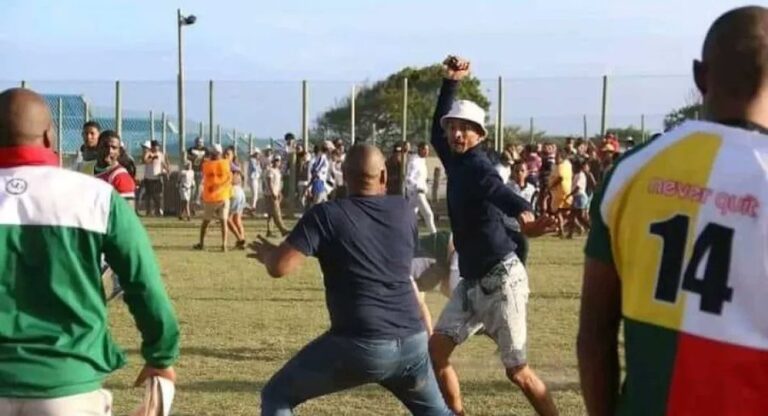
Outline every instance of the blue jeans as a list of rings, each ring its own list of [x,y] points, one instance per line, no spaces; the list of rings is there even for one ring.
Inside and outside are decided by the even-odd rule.
[[[261,416],[291,416],[293,408],[310,399],[370,383],[377,383],[391,392],[406,406],[413,415],[435,416],[452,415],[440,393],[428,354],[426,333],[422,332],[402,339],[373,339],[342,337],[326,333],[307,345],[270,379],[261,392]]]

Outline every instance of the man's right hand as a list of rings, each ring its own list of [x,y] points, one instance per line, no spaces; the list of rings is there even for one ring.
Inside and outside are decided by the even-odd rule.
[[[147,379],[156,376],[164,378],[176,384],[176,375],[175,371],[172,367],[168,367],[164,369],[155,368],[150,366],[146,364],[141,371],[138,376],[134,384],[135,387],[139,387],[143,385]]]
[[[443,65],[445,70],[445,78],[457,81],[461,80],[469,75],[470,62],[467,60],[459,57],[449,56],[443,61]]]

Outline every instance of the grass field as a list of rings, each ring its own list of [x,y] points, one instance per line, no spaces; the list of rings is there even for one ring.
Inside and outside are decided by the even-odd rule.
[[[260,389],[272,374],[303,345],[327,329],[329,325],[319,267],[314,260],[308,261],[298,274],[282,279],[270,279],[262,266],[247,258],[243,251],[218,252],[215,229],[209,236],[210,250],[201,253],[190,250],[197,237],[199,222],[183,223],[167,219],[150,219],[145,221],[162,268],[165,282],[181,322],[182,354],[176,368],[179,377],[174,415],[258,415]],[[551,388],[562,415],[580,415],[584,413],[579,393],[575,348],[583,240],[567,241],[546,237],[532,242],[529,269],[532,290],[529,307],[529,361]],[[527,415],[533,413],[523,397],[505,378],[493,345],[484,337],[477,336],[459,348],[453,360],[460,377],[467,411],[474,415]],[[110,317],[115,338],[129,352],[129,365],[108,379],[107,386],[115,395],[116,415],[125,415],[139,402],[143,391],[130,387],[143,362],[138,354],[139,338],[126,307],[121,301],[110,304]],[[407,413],[395,399],[380,387],[372,385],[314,400],[297,408],[298,415],[402,415]],[[430,293],[427,298],[435,320],[446,300],[437,293]],[[246,222],[249,238],[263,231],[264,220]]]

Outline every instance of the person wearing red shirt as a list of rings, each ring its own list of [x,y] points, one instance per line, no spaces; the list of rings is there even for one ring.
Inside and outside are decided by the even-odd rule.
[[[121,142],[117,132],[110,130],[106,130],[100,134],[99,138],[96,165],[94,171],[94,176],[107,182],[114,187],[117,193],[128,201],[132,206],[135,196],[135,191],[136,185],[134,179],[127,170],[119,162],[121,154]]]
[[[135,181],[127,169],[119,163],[121,156],[122,144],[119,136],[115,131],[107,130],[102,132],[99,136],[97,147],[97,157],[94,168],[94,176],[110,184],[120,196],[124,198],[133,208],[136,188]],[[112,292],[107,298],[108,301],[113,299],[122,294],[123,290],[119,283],[118,277],[104,261],[102,264],[102,279],[110,277],[112,281]]]

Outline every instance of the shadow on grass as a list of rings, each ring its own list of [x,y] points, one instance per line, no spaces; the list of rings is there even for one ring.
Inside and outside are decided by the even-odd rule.
[[[178,390],[186,392],[211,393],[251,393],[258,395],[261,390],[266,383],[266,381],[213,380],[202,380],[178,384]]]
[[[223,254],[220,244],[214,244],[208,245],[202,250],[196,250],[192,247],[197,243],[197,239],[190,239],[190,243],[186,244],[166,245],[153,245],[153,249],[160,252],[167,251],[185,251],[193,253],[219,253]],[[242,253],[245,257],[246,251],[244,250],[237,250],[233,247],[229,247],[228,253]]]
[[[567,299],[569,300],[578,299],[582,298],[580,292],[534,292],[536,291],[530,293],[529,298],[534,299]]]
[[[461,381],[462,390],[468,392],[503,392],[518,389],[510,381],[504,380],[490,380],[486,381],[470,380]],[[558,381],[556,382],[547,382],[546,384],[549,390],[553,392],[573,392],[580,393],[580,385],[578,381]]]
[[[273,347],[259,347],[255,348],[249,347],[218,348],[191,346],[184,346],[181,350],[181,356],[185,357],[192,356],[197,356],[222,360],[239,362],[258,361],[270,362],[279,361],[285,361],[292,356],[297,351],[291,350],[284,350]],[[128,354],[139,354],[139,350],[134,348],[127,348],[123,350]]]
[[[258,347],[256,348],[250,347],[218,348],[200,347],[183,347],[181,353],[185,356],[193,355],[223,360],[243,362],[250,361],[283,361],[292,356],[292,351],[285,351],[271,347]]]
[[[217,302],[225,301],[228,302],[258,302],[281,303],[325,303],[324,299],[303,298],[297,297],[271,297],[255,296],[245,297],[241,295],[210,297],[206,297],[184,296],[182,295],[173,297],[175,301],[179,301],[183,300],[188,301]]]

